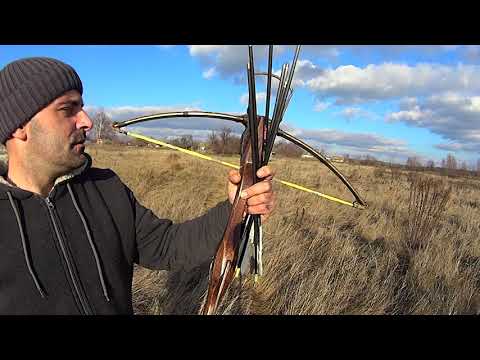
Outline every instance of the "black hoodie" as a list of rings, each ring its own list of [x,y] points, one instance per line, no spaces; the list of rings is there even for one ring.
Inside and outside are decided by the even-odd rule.
[[[169,220],[159,218],[139,203],[131,191],[112,170],[91,168],[91,158],[87,155],[85,165],[72,174],[57,180],[54,187],[47,198],[13,186],[0,176],[0,314],[132,314],[132,280],[134,263],[150,269],[167,270],[190,269],[212,259],[227,222],[231,204],[227,201],[220,203],[201,217],[179,224],[174,224]]]

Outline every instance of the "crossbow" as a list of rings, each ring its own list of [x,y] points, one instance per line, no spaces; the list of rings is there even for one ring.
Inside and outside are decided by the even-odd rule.
[[[301,46],[297,46],[292,64],[283,64],[280,77],[272,73],[273,46],[269,45],[268,72],[254,72],[253,47],[248,46],[249,54],[247,68],[249,99],[247,113],[242,115],[236,115],[218,112],[196,111],[165,112],[138,117],[113,124],[114,129],[126,135],[163,146],[224,165],[239,169],[241,177],[226,227],[210,266],[208,287],[206,300],[201,311],[204,314],[215,314],[220,302],[236,275],[246,273],[255,274],[255,279],[262,274],[262,231],[260,215],[246,215],[246,201],[240,197],[241,192],[259,181],[256,174],[259,168],[268,164],[277,135],[296,145],[317,159],[336,175],[349,190],[355,199],[351,202],[333,197],[290,182],[279,180],[282,184],[318,195],[327,199],[364,210],[368,206],[344,175],[322,154],[309,145],[279,127],[293,93],[292,81]],[[127,126],[153,120],[161,120],[170,118],[212,118],[235,122],[244,125],[245,129],[241,137],[240,166],[235,165],[186,149],[130,131],[122,130]],[[266,108],[264,117],[257,114],[255,82],[256,76],[267,76]],[[272,118],[270,113],[271,82],[273,78],[279,81]]]

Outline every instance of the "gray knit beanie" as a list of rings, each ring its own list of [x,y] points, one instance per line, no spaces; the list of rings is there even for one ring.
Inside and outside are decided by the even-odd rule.
[[[0,72],[0,143],[4,144],[14,131],[29,120],[38,112],[64,93],[70,90],[78,90],[82,95],[83,91],[82,83],[76,71],[69,65],[55,59],[44,57],[31,57],[17,60],[5,66]]]

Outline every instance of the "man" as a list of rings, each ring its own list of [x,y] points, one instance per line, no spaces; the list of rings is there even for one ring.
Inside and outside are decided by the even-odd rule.
[[[82,82],[74,69],[61,61],[49,58],[27,58],[12,62],[0,71],[0,143],[5,144],[9,159],[7,172],[0,177],[0,314],[133,314],[131,289],[134,263],[153,269],[189,269],[212,259],[223,233],[240,178],[238,171],[231,171],[228,176],[228,201],[222,202],[200,217],[180,224],[173,224],[170,220],[160,219],[138,202],[134,195],[112,170],[91,168],[91,158],[84,152],[86,135],[93,123],[83,109]],[[261,214],[264,221],[271,213],[274,203],[271,181],[274,175],[269,167],[259,169],[258,176],[264,180],[246,190],[247,211],[252,214]]]

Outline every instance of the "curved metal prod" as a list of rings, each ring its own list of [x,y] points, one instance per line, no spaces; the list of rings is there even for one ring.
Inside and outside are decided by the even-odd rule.
[[[164,112],[148,115],[142,116],[119,122],[114,122],[112,126],[115,128],[119,129],[123,127],[146,121],[180,117],[189,117],[216,118],[226,120],[230,120],[236,122],[241,123],[246,126],[246,118],[241,115],[234,115],[226,113],[218,112],[196,111],[182,111],[177,112],[173,111],[174,112]]]
[[[113,123],[113,127],[118,131],[122,132],[120,129],[127,126],[147,121],[181,117],[190,118],[194,117],[205,118],[214,118],[236,122],[248,127],[248,119],[247,115],[236,115],[219,112],[195,111],[181,111],[179,112],[165,112],[138,117],[120,122]],[[336,175],[349,190],[355,198],[355,202],[353,203],[353,207],[361,209],[366,208],[368,205],[360,196],[353,186],[343,174],[329,161],[319,152],[309,145],[296,137],[282,129],[278,129],[278,136],[279,136],[301,148],[312,155]]]
[[[350,191],[355,198],[357,203],[363,207],[367,207],[367,204],[360,196],[343,174],[330,162],[320,153],[304,142],[283,130],[279,129],[278,131],[278,135],[291,142],[303,149],[311,154],[321,162],[339,178],[343,183]]]

